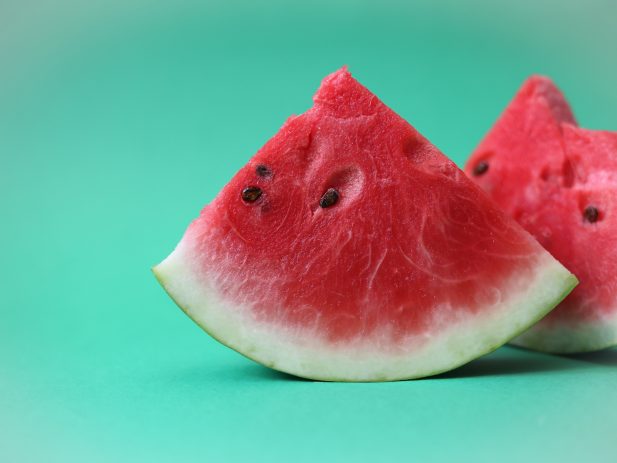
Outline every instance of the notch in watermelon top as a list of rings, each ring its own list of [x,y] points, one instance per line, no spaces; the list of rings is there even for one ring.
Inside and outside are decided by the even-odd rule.
[[[617,203],[617,132],[587,130],[579,127],[564,96],[549,78],[533,76],[526,81],[490,131],[471,156],[466,166],[467,173],[508,213],[533,235],[554,256],[578,276],[581,283],[551,314],[514,341],[517,345],[553,353],[572,353],[598,350],[617,344],[617,273],[613,270],[617,257],[615,235],[617,216],[612,209]],[[477,175],[478,167],[484,163],[491,165],[482,175]]]
[[[547,314],[575,285],[577,279],[510,218],[433,145],[343,69],[326,77],[314,97],[314,106],[304,114],[288,119],[276,135],[251,158],[190,226],[172,254],[154,269],[155,275],[177,304],[201,327],[224,344],[269,367],[303,377],[322,380],[377,381],[416,378],[447,371],[499,347]]]

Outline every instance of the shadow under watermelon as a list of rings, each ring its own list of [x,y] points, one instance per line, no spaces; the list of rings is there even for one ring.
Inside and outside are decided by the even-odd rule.
[[[578,361],[586,362],[598,365],[617,367],[617,348],[609,349],[593,352],[577,354],[563,355],[562,357],[573,360]]]
[[[519,375],[524,375],[563,371],[570,371],[590,368],[590,365],[580,362],[573,362],[569,357],[541,353],[512,346],[505,346],[486,356],[475,360],[456,369],[433,377],[435,379],[468,378],[473,377]]]

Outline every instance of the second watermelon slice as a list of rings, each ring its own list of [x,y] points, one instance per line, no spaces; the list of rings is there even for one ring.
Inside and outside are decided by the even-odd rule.
[[[617,344],[617,246],[616,242],[617,216],[614,211],[617,206],[617,132],[587,130],[578,127],[568,104],[560,91],[547,77],[534,76],[527,80],[491,130],[472,155],[466,166],[467,173],[508,213],[537,238],[540,243],[578,277],[582,283],[558,307],[539,323],[514,341],[518,345],[548,352],[571,353],[597,350]]]

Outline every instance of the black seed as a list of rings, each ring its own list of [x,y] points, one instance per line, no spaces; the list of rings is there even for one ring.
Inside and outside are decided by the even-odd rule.
[[[337,190],[333,188],[329,188],[323,195],[320,200],[319,204],[321,208],[327,208],[332,206],[337,203],[339,198],[339,194]]]
[[[596,222],[599,218],[599,212],[597,208],[593,206],[587,206],[583,212],[584,218],[588,222],[592,223]]]
[[[481,161],[474,167],[473,172],[473,176],[478,176],[482,175],[488,171],[489,167],[489,165],[487,161]]]
[[[256,172],[258,176],[265,178],[270,177],[272,176],[272,172],[269,167],[266,166],[262,164],[256,166]]]
[[[254,202],[258,199],[259,199],[262,194],[262,190],[258,187],[254,186],[248,186],[242,190],[241,196],[244,201],[247,202]]]

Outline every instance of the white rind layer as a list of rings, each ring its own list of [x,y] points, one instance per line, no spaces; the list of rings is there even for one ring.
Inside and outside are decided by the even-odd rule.
[[[271,368],[302,377],[320,380],[355,381],[382,381],[418,378],[448,371],[496,349],[537,322],[562,300],[577,284],[576,278],[547,253],[539,254],[535,275],[527,270],[513,278],[511,287],[498,288],[504,298],[495,306],[477,310],[475,315],[464,310],[465,316],[447,323],[422,337],[412,337],[394,348],[384,334],[367,337],[352,343],[342,344],[330,344],[311,330],[301,330],[256,321],[248,307],[242,307],[225,301],[204,275],[196,271],[188,248],[182,241],[170,256],[152,270],[157,278],[177,304],[201,327],[219,341],[242,354]]]
[[[613,315],[589,322],[579,322],[574,326],[558,320],[543,320],[519,336],[512,340],[510,344],[548,353],[567,354],[590,352],[612,347],[617,345],[617,311]]]

